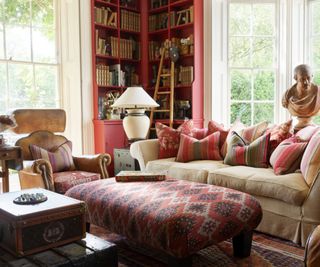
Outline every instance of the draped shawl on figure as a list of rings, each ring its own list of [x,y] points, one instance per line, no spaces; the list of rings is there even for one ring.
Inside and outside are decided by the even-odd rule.
[[[298,93],[296,88],[298,84],[295,84],[286,92],[283,98],[286,99],[288,104],[287,107],[291,115],[299,117],[310,117],[315,115],[319,112],[320,108],[320,87],[314,84],[311,84],[310,89],[307,90],[306,94],[301,97],[298,96]]]

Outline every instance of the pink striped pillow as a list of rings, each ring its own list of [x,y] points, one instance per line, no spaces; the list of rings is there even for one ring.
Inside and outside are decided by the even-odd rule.
[[[267,129],[268,125],[268,122],[266,121],[262,122],[261,122],[252,126],[247,127],[239,131],[238,132],[239,135],[250,144],[252,142],[264,134]]]
[[[320,131],[319,131],[313,135],[303,155],[301,163],[301,170],[302,174],[308,185],[311,185],[319,172],[320,168]]]
[[[176,161],[181,162],[186,162],[196,160],[221,160],[222,158],[220,154],[219,147],[220,132],[216,132],[208,136],[201,140],[198,140],[192,137],[182,134],[181,134],[179,150],[177,156]]]
[[[52,171],[55,172],[74,170],[75,168],[72,155],[72,141],[68,141],[63,144],[59,146],[56,150],[51,152],[44,149],[36,145],[30,144],[29,147],[32,156],[34,160],[39,159],[44,159],[49,161],[52,167]]]
[[[320,128],[319,126],[314,125],[310,125],[298,131],[295,135],[295,136],[299,137],[300,140],[306,141],[310,141],[312,137]]]
[[[230,131],[225,129],[224,128],[223,124],[220,124],[214,121],[209,121],[208,125],[208,129],[209,133],[207,134],[211,134],[218,131],[220,132],[220,152],[223,157],[225,157],[227,148],[227,143],[226,141],[230,133]],[[237,126],[241,124],[236,123],[232,128],[230,129],[234,130],[234,128],[233,127],[239,127]]]
[[[264,135],[256,139],[256,140],[249,144],[239,135],[235,132],[232,132],[231,138],[228,142],[228,150],[225,158],[223,163],[230,165],[244,165],[253,167],[266,168],[268,167],[268,151],[270,139],[270,134]]]
[[[276,175],[291,173],[299,169],[300,163],[305,149],[307,145],[307,142],[301,142],[299,138],[293,137],[287,139],[280,143],[271,155],[270,159],[270,163],[273,168]]]
[[[200,140],[206,137],[207,135],[208,137],[209,131],[208,133],[208,128],[194,128],[193,130],[192,128],[191,136],[199,140]]]

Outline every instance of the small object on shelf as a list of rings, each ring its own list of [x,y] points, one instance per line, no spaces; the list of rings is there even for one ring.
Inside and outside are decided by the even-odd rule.
[[[15,204],[24,205],[31,205],[40,203],[45,201],[49,198],[42,193],[24,193],[14,199],[13,201]]]
[[[169,52],[170,50],[170,58],[173,62],[177,62],[177,61],[179,58],[179,48],[175,46],[171,46],[173,47],[170,47]]]
[[[154,172],[136,171],[120,171],[115,177],[116,181],[119,182],[136,182],[141,181],[139,182],[148,181],[162,181],[166,179],[166,175],[164,173],[158,172]]]
[[[187,100],[177,100],[175,101],[176,119],[190,119],[187,116],[187,112],[190,108],[191,107],[189,101]]]

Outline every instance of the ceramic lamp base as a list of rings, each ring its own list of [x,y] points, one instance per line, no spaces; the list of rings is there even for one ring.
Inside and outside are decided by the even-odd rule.
[[[150,121],[148,117],[145,113],[145,109],[128,109],[127,111],[127,115],[123,120],[123,126],[128,139],[130,144],[134,141],[138,140],[142,140],[146,138],[149,128],[150,124]]]

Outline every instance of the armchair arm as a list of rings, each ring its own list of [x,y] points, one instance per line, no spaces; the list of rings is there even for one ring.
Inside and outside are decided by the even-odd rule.
[[[84,171],[99,173],[100,174],[102,179],[110,177],[109,176],[107,169],[107,165],[108,167],[111,163],[111,157],[110,155],[106,153],[101,153],[103,154],[99,154],[91,156],[87,156],[73,157],[74,162],[76,167],[76,169]]]
[[[131,144],[130,149],[130,153],[132,157],[138,160],[140,167],[141,171],[145,170],[147,162],[150,161],[158,159],[159,146],[159,142],[158,139],[150,139],[148,140],[144,140],[135,142]]]
[[[26,166],[23,170],[19,171],[19,177],[21,188],[22,189],[38,187],[40,187],[44,188],[48,190],[54,191],[54,186],[52,168],[50,163],[46,160],[42,159],[37,159],[39,160],[25,162],[25,166]]]

